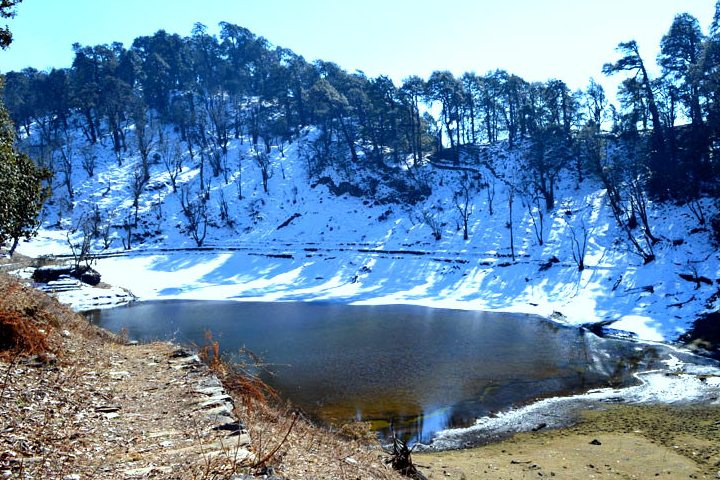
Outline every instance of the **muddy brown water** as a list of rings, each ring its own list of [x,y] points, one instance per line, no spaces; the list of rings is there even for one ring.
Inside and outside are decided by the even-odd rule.
[[[602,338],[580,329],[562,326],[532,315],[437,309],[405,305],[357,306],[334,303],[287,303],[182,301],[137,302],[136,304],[88,313],[92,322],[114,331],[126,329],[131,339],[145,340],[168,339],[202,346],[207,331],[220,343],[222,351],[231,355],[244,347],[261,356],[272,372],[263,377],[286,398],[321,421],[338,424],[356,420],[371,421],[375,429],[387,436],[391,424],[406,440],[428,442],[440,430],[471,425],[478,417],[543,397],[580,392],[603,386],[629,385],[635,372],[660,367],[660,347]]]

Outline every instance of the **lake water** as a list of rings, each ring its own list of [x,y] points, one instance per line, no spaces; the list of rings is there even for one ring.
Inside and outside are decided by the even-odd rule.
[[[92,321],[115,332],[126,328],[131,339],[145,340],[168,339],[202,346],[207,330],[229,355],[244,347],[261,356],[274,373],[263,378],[289,400],[319,420],[339,424],[354,420],[370,421],[379,432],[387,433],[391,421],[406,440],[428,442],[439,429],[468,426],[478,417],[542,397],[579,392],[600,386],[630,384],[632,372],[658,366],[657,347],[600,338],[578,329],[560,326],[535,316],[426,308],[411,306],[353,306],[334,303],[270,303],[169,301],[141,303],[88,313]]]

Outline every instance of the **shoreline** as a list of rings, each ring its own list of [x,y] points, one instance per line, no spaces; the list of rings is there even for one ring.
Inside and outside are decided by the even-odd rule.
[[[551,477],[559,479],[596,478],[680,478],[715,479],[720,473],[720,404],[699,406],[637,405],[606,405],[602,409],[582,411],[579,423],[561,429],[519,433],[509,438],[477,448],[427,453],[414,453],[413,458],[418,467],[429,479],[450,478],[482,478],[487,480],[538,477]]]
[[[709,397],[720,394],[720,375],[719,365],[715,360],[701,356],[685,348],[656,342],[647,342],[623,338],[622,340],[632,345],[650,347],[667,367],[660,370],[648,370],[633,374],[636,384],[619,388],[596,388],[582,393],[548,397],[529,401],[521,405],[496,412],[489,417],[478,418],[473,426],[462,428],[453,428],[440,431],[429,445],[420,445],[419,449],[434,450],[448,450],[471,447],[504,438],[517,433],[531,431],[541,425],[547,429],[572,426],[576,417],[584,410],[596,408],[609,402],[626,402],[630,404],[645,404],[653,402],[662,402],[667,404],[708,402]],[[162,299],[148,301],[163,303],[177,301],[184,302],[189,300]],[[227,300],[213,300],[213,302],[236,302],[240,299]],[[553,322],[540,316],[536,318],[546,322]],[[563,325],[567,328],[579,327]]]

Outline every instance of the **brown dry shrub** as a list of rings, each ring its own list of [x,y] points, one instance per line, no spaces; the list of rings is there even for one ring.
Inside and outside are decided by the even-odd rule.
[[[3,275],[0,279],[0,357],[7,359],[18,356],[42,355],[53,350],[50,344],[49,335],[56,326],[53,317],[34,293],[10,277]]]
[[[205,344],[198,348],[198,356],[221,380],[226,389],[240,398],[245,406],[250,409],[257,408],[264,409],[268,406],[269,402],[278,400],[279,396],[277,392],[253,372],[263,369],[261,359],[253,353],[246,349],[241,349],[236,359],[231,360],[221,353],[219,342],[213,338],[212,332],[205,331]]]
[[[92,325],[80,315],[47,294],[22,284],[18,278],[0,272],[0,357],[8,359],[17,356],[41,355],[49,352],[57,354],[61,351],[63,342],[59,330],[65,329],[79,333],[86,338],[100,338],[113,342],[115,336]]]
[[[8,360],[18,355],[39,355],[47,353],[50,349],[48,343],[47,334],[40,330],[32,319],[16,311],[8,310],[0,305],[0,358]]]

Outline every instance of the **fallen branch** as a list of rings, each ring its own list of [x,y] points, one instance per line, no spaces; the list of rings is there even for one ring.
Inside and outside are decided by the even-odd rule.
[[[712,286],[714,282],[708,278],[703,276],[699,276],[696,274],[682,274],[682,273],[678,275],[684,280],[691,282],[696,283],[695,289],[700,289],[701,283]]]

